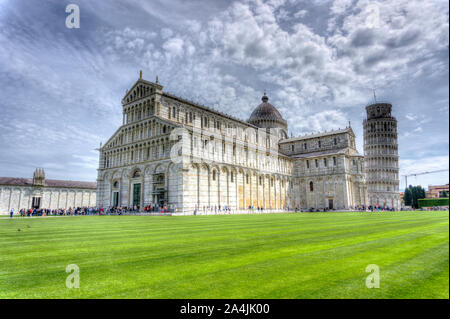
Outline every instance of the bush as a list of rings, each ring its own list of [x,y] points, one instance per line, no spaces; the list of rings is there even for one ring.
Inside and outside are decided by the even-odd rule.
[[[424,207],[428,207],[445,206],[449,206],[449,198],[432,198],[430,199],[418,199],[418,206],[419,208]]]

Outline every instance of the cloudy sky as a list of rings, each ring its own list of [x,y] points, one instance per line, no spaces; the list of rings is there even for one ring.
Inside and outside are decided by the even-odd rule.
[[[393,105],[393,112],[399,122],[399,149],[401,174],[449,168],[449,13],[447,0],[420,1],[402,0],[376,1],[352,0],[245,0],[241,1],[209,0],[124,0],[46,1],[0,0],[0,176],[30,177],[35,167],[44,167],[48,178],[83,180],[95,180],[98,163],[97,146],[105,142],[121,124],[121,98],[137,79],[141,68],[145,79],[154,81],[157,74],[164,90],[245,119],[260,102],[263,91],[267,90],[270,100],[287,119],[290,131],[294,136],[345,127],[350,120],[357,137],[358,150],[362,153],[362,124],[365,114],[364,106],[373,101],[373,88],[378,101],[390,101]],[[80,9],[80,29],[66,29],[66,5],[76,3]],[[422,185],[448,183],[448,172],[409,179],[409,183]]]

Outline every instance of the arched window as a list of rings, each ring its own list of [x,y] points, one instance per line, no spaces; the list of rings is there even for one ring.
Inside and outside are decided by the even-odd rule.
[[[231,181],[233,184],[234,180],[234,174],[235,173],[231,172]]]
[[[217,171],[213,170],[213,173],[212,178],[214,182],[216,179],[216,172]]]
[[[313,182],[311,180],[310,185],[310,191],[313,192],[314,190]]]
[[[114,188],[118,188],[119,186],[119,185],[118,181],[115,181],[113,185]]]
[[[137,178],[140,177],[140,172],[141,171],[137,170],[133,173],[133,178]]]

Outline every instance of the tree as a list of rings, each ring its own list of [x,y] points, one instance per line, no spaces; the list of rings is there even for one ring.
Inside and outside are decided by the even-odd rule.
[[[425,189],[420,186],[415,186],[409,185],[409,186],[405,191],[404,198],[404,202],[406,206],[411,206],[414,208],[418,208],[418,199],[425,198],[426,194]]]
[[[413,187],[414,191],[413,192],[413,206],[414,208],[418,208],[418,199],[425,198],[426,196],[425,190],[420,186],[421,185]]]
[[[412,196],[411,189],[409,189],[413,186],[409,186],[411,187],[405,189],[403,200],[404,200],[404,205],[407,206],[411,206],[412,202]]]
[[[447,191],[442,191],[440,195],[441,198],[449,197],[449,195]]]

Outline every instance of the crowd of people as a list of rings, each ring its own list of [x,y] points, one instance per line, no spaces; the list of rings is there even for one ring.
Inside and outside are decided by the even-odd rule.
[[[39,209],[21,209],[17,212],[21,217],[44,216],[66,216],[89,215],[118,215],[131,214],[154,213],[160,213],[164,214],[171,213],[176,213],[177,209],[176,205],[166,205],[150,204],[141,209],[139,206],[127,207],[111,207],[107,208],[95,207],[78,207],[66,209],[47,209],[43,208]],[[205,206],[198,208],[197,205],[194,209],[194,215],[201,214],[232,214],[232,209],[228,206],[219,206]],[[389,211],[394,211],[394,208],[381,206],[363,206],[350,207],[350,211],[368,211],[372,212]],[[334,209],[325,208],[319,209],[311,208],[307,210],[285,207],[282,211],[303,212],[318,212],[337,211]],[[260,213],[273,211],[272,208],[267,209],[263,207],[250,205],[247,209],[252,213]],[[437,207],[435,208],[428,208],[428,210],[442,210],[442,207]],[[10,214],[11,218],[15,213],[14,209],[11,209]]]
[[[369,206],[368,209],[373,212],[374,211],[395,211],[395,209],[388,206]]]
[[[10,217],[12,217],[17,213],[22,217],[45,216],[67,216],[90,215],[115,215],[149,213],[153,213],[157,212],[162,213],[174,212],[173,208],[169,210],[166,205],[161,207],[157,205],[148,205],[141,210],[139,206],[129,207],[111,207],[107,208],[99,207],[77,207],[65,209],[48,209],[44,208],[36,209],[28,209],[22,208],[17,212],[12,208],[10,211]]]
[[[99,214],[102,210],[95,207],[75,207],[77,208],[61,209],[48,209],[44,208],[36,209],[37,208],[31,209],[25,209],[23,208],[18,211],[18,213],[21,217],[44,216],[63,216],[86,215],[92,215]],[[11,218],[15,212],[12,208],[10,212]]]

